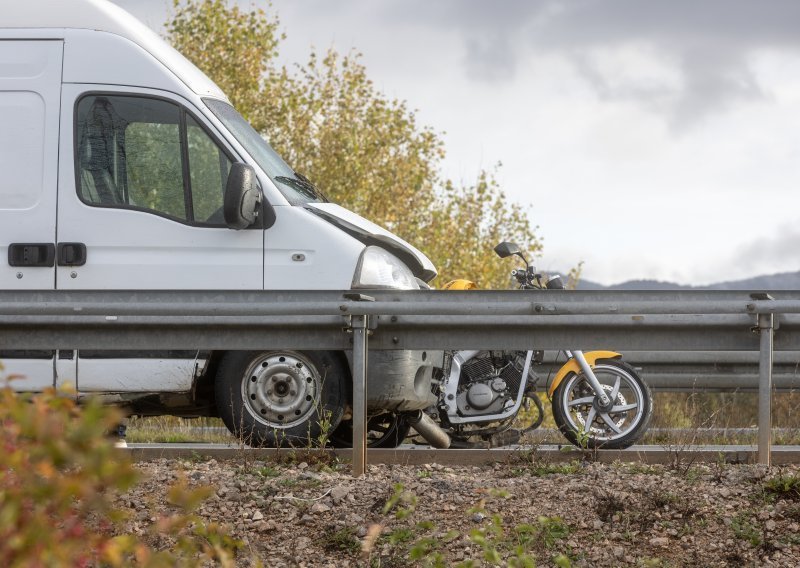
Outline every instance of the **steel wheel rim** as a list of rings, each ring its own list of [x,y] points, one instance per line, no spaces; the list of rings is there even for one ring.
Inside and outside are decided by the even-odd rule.
[[[617,392],[612,410],[604,413],[598,410],[594,405],[594,393],[582,374],[571,376],[567,381],[561,403],[562,410],[571,428],[578,432],[584,432],[589,438],[603,442],[613,441],[626,436],[640,424],[645,412],[644,406],[646,401],[642,387],[634,377],[624,369],[609,365],[597,365],[593,370],[610,397],[614,392],[615,384]],[[613,377],[608,385],[608,376]],[[589,428],[585,426],[590,421]],[[613,424],[619,431],[615,430]]]
[[[283,429],[290,428],[306,421],[315,411],[319,404],[321,388],[321,379],[314,366],[302,355],[292,352],[269,353],[256,358],[248,367],[241,384],[241,394],[245,409],[258,421],[272,428]]]

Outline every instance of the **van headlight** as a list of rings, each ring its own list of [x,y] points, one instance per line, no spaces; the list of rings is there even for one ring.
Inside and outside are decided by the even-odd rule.
[[[384,249],[374,246],[368,246],[362,253],[353,281],[352,288],[380,288],[403,289],[419,289],[419,285],[410,269],[398,258]]]

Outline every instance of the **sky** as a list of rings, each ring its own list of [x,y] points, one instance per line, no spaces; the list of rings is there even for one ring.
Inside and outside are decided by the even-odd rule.
[[[605,284],[643,278],[699,285],[800,269],[800,59],[800,2],[789,0],[676,0],[646,3],[639,0],[435,0],[273,0],[271,9],[264,1],[240,1],[242,6],[259,5],[278,17],[286,37],[279,60],[287,65],[305,62],[312,46],[319,50],[359,51],[370,77],[387,96],[407,101],[420,123],[442,133],[447,152],[441,173],[455,181],[473,182],[480,170],[497,168],[497,176],[510,199],[526,207],[545,245],[539,268],[564,271],[582,261],[584,278]],[[161,34],[172,0],[114,0]]]

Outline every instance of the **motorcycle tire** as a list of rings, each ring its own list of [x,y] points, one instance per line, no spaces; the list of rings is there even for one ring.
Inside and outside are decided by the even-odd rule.
[[[652,416],[653,404],[651,390],[631,366],[619,360],[602,360],[593,368],[595,375],[613,402],[612,408],[604,411],[596,400],[596,395],[582,373],[573,373],[564,378],[554,392],[552,403],[553,417],[560,431],[570,442],[579,447],[593,449],[624,449],[638,441],[648,428]]]
[[[396,448],[405,440],[411,428],[403,414],[387,412],[367,419],[367,447],[372,448]],[[353,428],[353,420],[343,420],[330,436],[330,445],[336,448],[352,448]]]

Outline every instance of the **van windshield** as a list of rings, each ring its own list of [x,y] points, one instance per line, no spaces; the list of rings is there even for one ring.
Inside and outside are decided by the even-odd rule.
[[[312,202],[328,202],[327,198],[303,175],[293,170],[240,114],[230,104],[214,99],[205,98],[204,102],[211,111],[225,126],[252,157],[275,184],[287,200],[293,205],[301,205]]]

